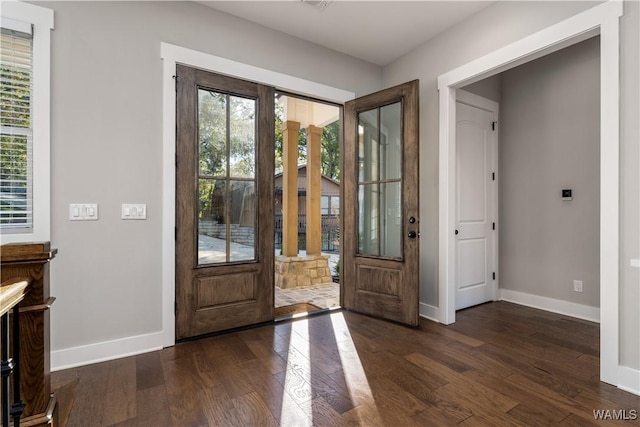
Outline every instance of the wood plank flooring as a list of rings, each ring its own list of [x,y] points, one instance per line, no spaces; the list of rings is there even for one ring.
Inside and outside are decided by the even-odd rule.
[[[596,324],[498,301],[458,312],[456,323],[447,327],[425,320],[416,330],[349,312],[339,312],[180,344],[165,350],[53,373],[51,382],[58,395],[61,426],[384,426],[552,426],[640,426],[640,420],[595,420],[593,410],[624,410],[629,419],[640,409],[640,398],[599,381],[599,329]]]

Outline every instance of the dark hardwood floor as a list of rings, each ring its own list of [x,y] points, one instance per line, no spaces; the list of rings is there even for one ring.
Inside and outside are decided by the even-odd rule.
[[[306,425],[419,426],[459,425],[464,426],[571,426],[640,425],[638,420],[617,421],[595,420],[593,410],[624,410],[629,419],[640,409],[640,397],[599,382],[599,329],[597,324],[498,301],[458,312],[456,324],[446,327],[423,319],[417,330],[348,312],[339,312],[180,344],[165,350],[53,373],[51,382],[58,395],[61,426],[302,426]]]

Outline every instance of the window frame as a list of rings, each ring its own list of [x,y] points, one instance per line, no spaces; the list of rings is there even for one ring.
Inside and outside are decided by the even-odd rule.
[[[33,30],[32,75],[32,140],[33,166],[31,179],[32,187],[33,224],[31,230],[7,229],[0,233],[0,243],[18,243],[40,241],[49,241],[51,237],[50,194],[50,108],[51,31],[54,27],[54,13],[52,9],[21,2],[3,2],[2,18],[3,22],[0,26],[6,26],[5,22],[16,21],[32,26]]]

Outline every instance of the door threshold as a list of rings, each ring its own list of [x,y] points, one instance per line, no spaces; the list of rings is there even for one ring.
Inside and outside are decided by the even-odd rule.
[[[239,327],[208,333],[186,338],[176,339],[176,344],[184,343],[231,333],[244,331],[270,325],[312,317],[329,313],[335,311],[343,311],[342,306],[334,306],[336,307],[324,308],[309,312],[286,315],[278,317],[273,320]]]
[[[342,306],[334,306],[336,307],[320,308],[312,311],[296,313],[289,314],[285,314],[280,316],[275,317],[274,322],[277,323],[285,321],[297,320],[303,318],[313,317],[319,315],[325,314],[334,311],[342,311]]]

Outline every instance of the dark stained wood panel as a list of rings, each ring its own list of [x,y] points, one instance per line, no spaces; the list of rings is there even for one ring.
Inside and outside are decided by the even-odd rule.
[[[357,269],[357,282],[358,290],[371,292],[384,295],[398,297],[400,296],[400,288],[403,284],[403,274],[402,270],[398,270],[364,265],[359,265]]]
[[[237,274],[216,276],[201,278],[196,278],[197,298],[198,298],[197,309],[200,310],[217,306],[247,301],[254,302],[256,294],[256,278],[254,273],[238,273]]]
[[[593,409],[640,411],[640,398],[597,380],[598,356],[573,355],[578,344],[588,350],[599,345],[599,327],[595,324],[504,302],[495,302],[460,311],[455,324],[444,326],[421,319],[420,327],[415,329],[346,311],[261,327],[180,344],[160,351],[53,373],[51,382],[59,398],[60,425],[77,426],[292,426],[307,425],[332,426],[640,426],[640,420],[594,420]],[[566,341],[544,340],[550,329],[563,333]],[[536,346],[548,346],[547,351],[532,352],[525,357],[526,350]],[[586,372],[580,375],[574,364]]]

